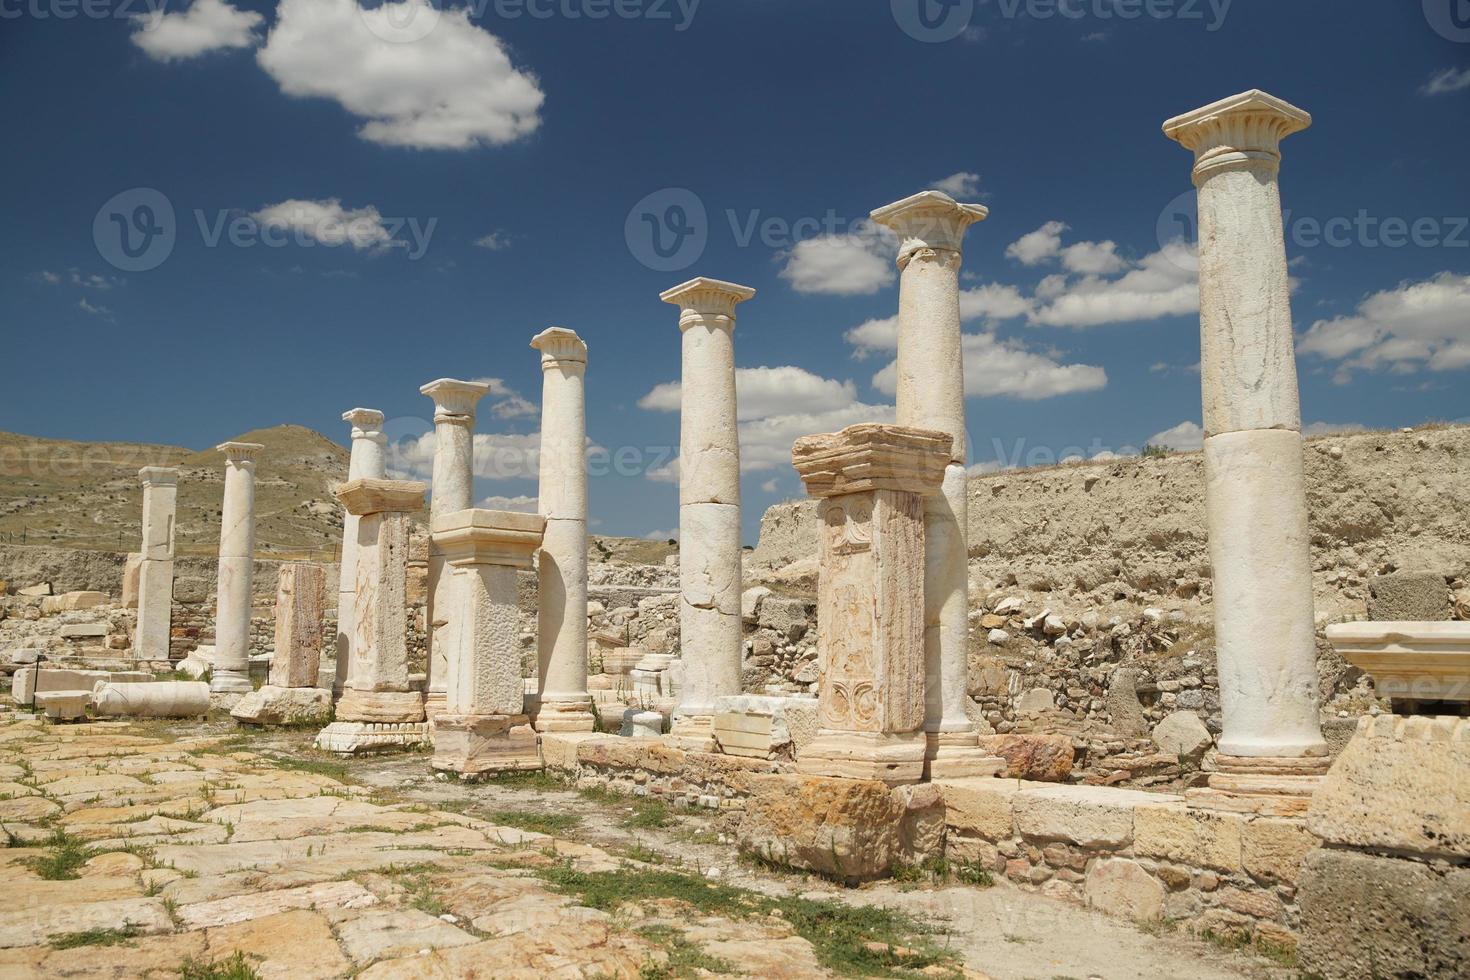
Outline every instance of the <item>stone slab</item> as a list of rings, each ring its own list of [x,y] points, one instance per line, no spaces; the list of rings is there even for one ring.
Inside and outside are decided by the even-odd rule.
[[[1015,793],[1012,801],[1017,833],[1028,838],[1071,842],[1083,847],[1117,849],[1124,848],[1134,841],[1134,813],[1141,807],[1177,797],[1116,788],[1080,785],[1033,785]]]
[[[318,733],[315,744],[318,749],[345,755],[352,755],[414,748],[431,741],[426,722],[405,723],[334,722]]]

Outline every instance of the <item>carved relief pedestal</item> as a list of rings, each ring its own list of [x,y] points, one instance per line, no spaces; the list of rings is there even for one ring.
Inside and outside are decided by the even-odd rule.
[[[340,557],[337,605],[337,634],[330,679],[324,663],[322,687],[331,686],[333,699],[340,698],[346,687],[351,660],[351,642],[354,619],[358,516],[344,512],[343,537]],[[381,430],[384,419],[383,412],[359,407],[344,413],[341,418],[352,425],[348,480],[385,478],[387,438]]]
[[[939,492],[950,457],[951,438],[947,433],[885,425],[865,424],[796,441],[792,460],[809,493],[818,499],[821,554],[818,595],[819,727],[816,738],[799,753],[797,770],[803,774],[879,780],[893,786],[922,780],[925,761],[924,547],[924,497]]]

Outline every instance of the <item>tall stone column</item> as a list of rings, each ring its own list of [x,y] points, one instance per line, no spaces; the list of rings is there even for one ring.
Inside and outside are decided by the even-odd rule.
[[[430,519],[470,508],[473,502],[473,436],[477,403],[489,390],[489,384],[440,379],[421,386],[420,392],[434,400],[435,452],[433,461],[430,506]],[[447,593],[448,585],[444,557],[437,553],[431,542],[428,573],[426,610],[428,657],[425,709],[431,721],[445,703],[448,666],[446,657],[447,645],[439,643],[448,626],[454,604]]]
[[[537,737],[524,710],[524,688],[520,669],[517,571],[532,568],[532,557],[542,542],[547,520],[542,515],[469,509],[436,518],[431,532],[449,567],[447,594],[456,605],[444,637],[449,650],[446,706],[435,719],[433,768],[467,774],[541,767]]]
[[[351,641],[354,619],[358,516],[344,510],[344,527],[339,570],[337,630],[334,669],[331,685],[334,698],[340,697],[346,685],[351,659]],[[386,474],[386,437],[381,429],[384,418],[383,412],[366,408],[355,408],[342,414],[342,420],[352,425],[348,481],[359,479],[384,479]]]
[[[595,721],[587,688],[587,480],[585,456],[586,433],[584,379],[587,362],[587,345],[571,330],[553,327],[539,333],[530,344],[540,352],[543,377],[538,511],[546,518],[538,570],[538,705],[535,725],[538,731],[592,731]]]
[[[1213,606],[1223,718],[1217,772],[1210,788],[1228,793],[1309,794],[1329,765],[1319,720],[1311,568],[1300,431],[1300,413],[1278,176],[1281,139],[1311,125],[1307,112],[1255,89],[1167,121],[1163,132],[1196,154],[1192,178],[1198,195],[1201,352],[1207,521],[1214,586]]]
[[[927,740],[925,736],[924,609],[925,497],[939,493],[949,460],[951,437],[945,432],[863,423],[837,433],[803,437],[793,446],[793,463],[811,495],[818,498],[817,513],[821,537],[818,594],[818,658],[821,671],[817,736],[799,753],[798,770],[806,774],[882,780],[892,785],[920,782],[924,775]]]
[[[138,472],[143,485],[142,542],[138,568],[138,609],[136,633],[133,646],[134,657],[139,660],[162,661],[169,659],[172,597],[174,572],[174,542],[178,470],[174,468],[144,467]]]
[[[739,447],[733,342],[736,305],[755,296],[753,288],[698,277],[661,294],[661,300],[679,306],[682,349],[680,471],[680,621],[683,685],[674,719],[674,734],[705,737],[711,732],[716,697],[740,694],[743,641],[740,602],[742,574]]]
[[[951,436],[950,459],[944,473],[942,492],[925,498],[925,576],[926,774],[933,778],[951,778],[994,773],[996,761],[978,748],[978,734],[966,711],[968,670],[968,583],[966,433],[959,283],[963,236],[970,225],[984,219],[989,211],[979,204],[961,204],[938,191],[926,191],[871,212],[872,220],[893,230],[900,238],[898,265],[901,270],[897,362],[897,420],[900,425],[944,432]]]
[[[210,685],[211,692],[225,695],[242,694],[252,690],[249,670],[250,626],[252,599],[254,535],[254,490],[255,456],[265,446],[252,443],[226,442],[215,448],[226,455],[218,568],[215,656]]]
[[[350,513],[359,517],[355,584],[355,612],[351,645],[352,660],[346,689],[336,708],[336,720],[318,734],[316,746],[330,751],[348,753],[424,741],[427,736],[422,695],[409,687],[407,642],[407,574],[410,516],[422,508],[426,486],[420,482],[358,479],[339,486],[334,493]]]

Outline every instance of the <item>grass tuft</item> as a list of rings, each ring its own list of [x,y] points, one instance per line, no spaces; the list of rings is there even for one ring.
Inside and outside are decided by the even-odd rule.
[[[177,970],[179,980],[261,980],[259,972],[248,961],[242,951],[237,951],[226,959],[212,962],[198,960],[190,956],[181,962]]]
[[[544,813],[528,810],[501,810],[490,813],[486,819],[495,824],[554,836],[565,834],[580,825],[582,819],[580,815],[566,812],[556,813]]]
[[[108,928],[52,935],[47,942],[54,949],[62,950],[90,946],[110,946],[124,944],[138,933],[134,927],[129,926],[122,929]]]

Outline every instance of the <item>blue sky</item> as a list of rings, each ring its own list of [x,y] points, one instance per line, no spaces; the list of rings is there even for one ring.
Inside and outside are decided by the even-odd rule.
[[[481,407],[478,494],[494,504],[531,498],[540,367],[527,341],[548,324],[572,327],[589,343],[589,437],[595,445],[592,515],[599,533],[645,535],[678,526],[668,447],[677,445],[678,313],[656,294],[697,274],[755,286],[737,325],[748,541],[766,505],[801,492],[788,460],[792,437],[891,414],[892,243],[863,222],[869,210],[935,185],[992,210],[968,235],[964,270],[971,459],[978,467],[1139,446],[1151,438],[1189,447],[1199,420],[1197,300],[1187,247],[1172,240],[1190,225],[1190,154],[1160,135],[1164,118],[1257,86],[1311,111],[1315,125],[1285,142],[1282,176],[1305,422],[1386,427],[1470,416],[1470,4],[1464,1],[1074,0],[1061,11],[1034,0],[474,0],[431,12],[408,0],[361,9],[351,0],[88,0],[0,0],[0,123],[7,138],[0,263],[0,429],[64,438],[169,442],[199,448],[252,428],[292,421],[346,442],[342,411],[361,404],[385,411],[404,472],[423,472],[431,407],[417,387],[440,376],[497,380]]]

